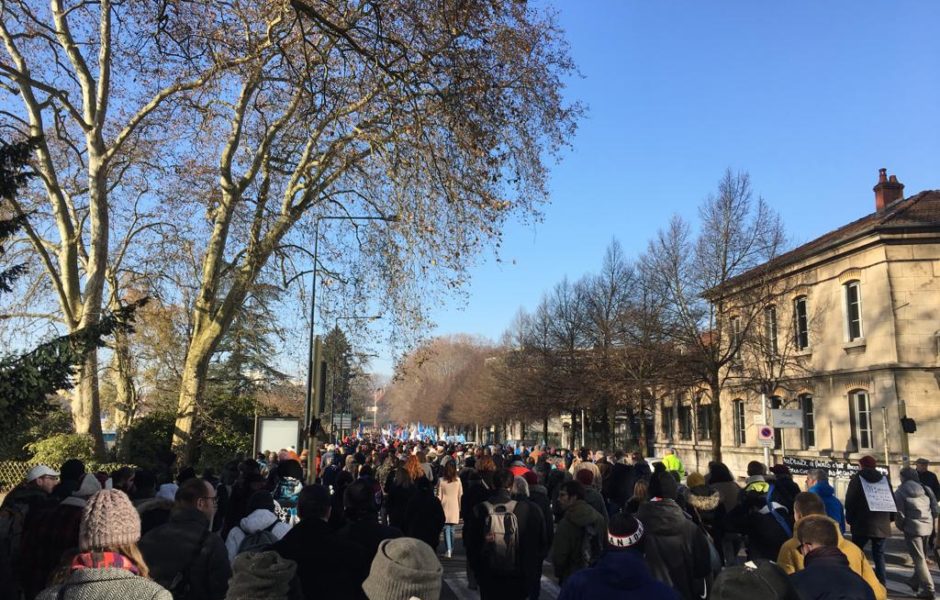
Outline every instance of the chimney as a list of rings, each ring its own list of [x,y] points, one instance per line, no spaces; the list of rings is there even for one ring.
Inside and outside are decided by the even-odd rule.
[[[887,171],[884,167],[879,170],[879,181],[873,189],[875,193],[875,201],[876,211],[880,211],[895,202],[903,198],[903,193],[904,185],[898,181],[896,175],[887,176]]]

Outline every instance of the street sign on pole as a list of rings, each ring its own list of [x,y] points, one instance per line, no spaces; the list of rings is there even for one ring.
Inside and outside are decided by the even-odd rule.
[[[771,409],[771,415],[773,426],[777,428],[803,428],[803,412],[798,409]]]
[[[769,426],[762,426],[758,428],[758,446],[766,448],[770,448],[774,446],[774,428]]]

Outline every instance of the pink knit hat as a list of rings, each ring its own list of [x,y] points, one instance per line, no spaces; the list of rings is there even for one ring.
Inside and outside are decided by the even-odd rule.
[[[141,538],[141,529],[139,515],[126,494],[120,490],[104,489],[89,497],[83,511],[79,533],[79,547],[81,551],[88,551],[105,549],[135,543]]]

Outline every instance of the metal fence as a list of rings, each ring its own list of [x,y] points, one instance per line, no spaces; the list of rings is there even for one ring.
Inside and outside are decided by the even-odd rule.
[[[0,493],[5,493],[10,491],[14,487],[24,480],[29,470],[34,466],[41,463],[18,461],[0,461]],[[111,473],[122,467],[127,466],[134,468],[134,465],[129,465],[118,463],[104,463],[100,464],[90,463],[86,463],[86,470],[89,472],[95,472],[102,471]],[[59,465],[48,464],[47,466],[58,470]]]

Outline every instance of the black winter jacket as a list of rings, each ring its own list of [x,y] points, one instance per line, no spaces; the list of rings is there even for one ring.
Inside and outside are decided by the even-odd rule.
[[[682,511],[674,500],[664,499],[644,503],[638,508],[637,518],[644,526],[644,552],[652,575],[657,579],[673,587],[684,600],[697,600],[703,596],[710,576],[710,552],[707,538],[693,521]]]
[[[837,548],[823,547],[811,551],[805,558],[804,569],[790,576],[791,581],[803,600],[875,600],[875,595],[870,585],[850,568],[847,557]]]
[[[892,534],[891,523],[894,519],[894,513],[882,512],[870,512],[859,477],[863,478],[870,483],[875,483],[884,478],[883,474],[874,469],[863,469],[851,478],[845,495],[845,511],[846,521],[850,527],[852,536],[861,536],[871,538],[889,538]]]
[[[324,598],[365,599],[361,586],[368,574],[371,564],[367,552],[362,546],[342,538],[331,531],[327,523],[319,519],[305,519],[296,525],[274,546],[274,550],[283,557],[297,562],[297,571],[304,597],[308,599]]]

